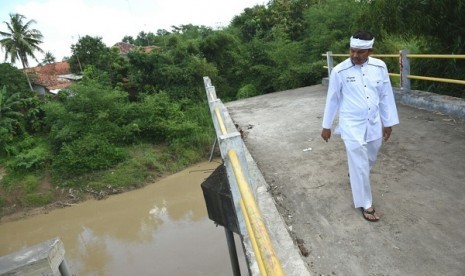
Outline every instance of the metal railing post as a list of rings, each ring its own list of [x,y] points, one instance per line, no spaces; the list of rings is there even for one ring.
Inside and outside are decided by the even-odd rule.
[[[327,63],[328,71],[328,77],[329,79],[333,66],[333,60],[332,51],[327,51],[329,52],[326,52]]]
[[[233,232],[225,227],[224,228],[227,241],[230,260],[234,276],[239,276],[241,275],[239,263],[237,255],[237,252],[233,234]]]
[[[409,78],[408,77],[410,74],[410,64],[409,60],[406,56],[411,52],[407,49],[405,49],[399,51],[400,56],[399,57],[400,77],[401,90],[404,92],[410,92],[411,88],[411,83]]]

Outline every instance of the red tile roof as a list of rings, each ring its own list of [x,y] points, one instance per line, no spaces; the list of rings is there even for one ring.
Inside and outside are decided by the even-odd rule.
[[[161,47],[157,46],[136,46],[132,44],[124,42],[119,42],[112,46],[118,48],[120,54],[125,56],[126,55],[131,51],[135,50],[139,50],[145,53],[149,53],[156,49],[161,49]]]
[[[126,55],[132,50],[136,47],[136,46],[129,43],[122,42],[118,42],[112,47],[117,47],[119,51],[120,55]]]
[[[143,46],[142,49],[144,52],[145,53],[149,53],[156,49],[157,50],[161,49],[161,47],[157,46]]]
[[[71,85],[71,81],[58,77],[59,75],[63,75],[70,74],[70,67],[68,62],[64,61],[62,62],[58,62],[30,68],[27,68],[26,71],[33,74],[31,78],[31,82],[37,85],[43,86],[49,90],[60,89],[68,87]]]

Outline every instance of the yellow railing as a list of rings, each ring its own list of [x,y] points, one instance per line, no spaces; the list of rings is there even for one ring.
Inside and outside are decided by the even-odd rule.
[[[250,190],[249,185],[242,171],[240,163],[237,154],[234,150],[229,150],[228,153],[236,179],[242,197],[240,202],[242,211],[244,215],[249,235],[252,242],[253,250],[256,256],[261,275],[284,275],[282,268],[273,248],[272,244],[264,224],[257,206]]]
[[[270,275],[284,275],[282,268],[273,248],[271,241],[255,201],[250,190],[248,181],[246,179],[242,170],[236,151],[229,149],[228,154],[235,177],[241,196],[240,204],[253,249],[261,275],[265,276]],[[227,130],[224,121],[218,108],[214,109],[217,122],[221,131],[222,135],[227,135]]]
[[[450,55],[446,54],[442,55],[438,54],[410,54],[404,50],[397,54],[373,54],[372,57],[391,58],[399,58],[400,73],[389,73],[390,76],[397,77],[401,77],[401,83],[403,86],[407,86],[407,90],[410,90],[410,85],[407,81],[407,79],[413,79],[430,81],[448,83],[456,84],[465,85],[465,80],[450,79],[446,78],[442,78],[423,76],[411,75],[409,71],[409,67],[405,63],[409,64],[408,58],[423,58],[446,59],[465,59],[465,55]],[[329,69],[329,73],[332,69],[329,64],[332,63],[332,57],[348,57],[350,54],[334,54],[330,52],[321,55],[324,57],[327,57],[328,61],[328,65],[323,68]],[[405,72],[404,68],[408,68]],[[329,61],[330,57],[331,61]]]
[[[261,276],[269,276],[274,275],[279,276],[284,274],[283,270],[275,252],[270,238],[254,198],[252,194],[248,180],[244,173],[237,151],[233,149],[228,149],[227,153],[240,196],[239,202],[242,215],[243,215],[246,229],[248,234],[251,246],[255,256],[259,271]],[[217,129],[219,135],[225,136],[229,133],[224,119],[223,114],[218,106],[210,108],[216,124],[215,128]],[[220,101],[216,98],[216,93],[211,85],[209,78],[206,78],[206,91],[210,102]]]

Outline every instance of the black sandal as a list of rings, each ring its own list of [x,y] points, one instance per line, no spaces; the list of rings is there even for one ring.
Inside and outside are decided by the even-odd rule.
[[[379,221],[379,218],[376,218],[375,214],[376,212],[374,208],[370,211],[365,210],[363,207],[361,209],[363,217],[367,220],[371,222],[374,222]],[[367,216],[366,216],[367,214],[374,217],[375,218],[370,218]]]

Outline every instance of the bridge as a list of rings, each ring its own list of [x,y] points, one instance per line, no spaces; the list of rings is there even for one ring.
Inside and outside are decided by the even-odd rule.
[[[446,97],[438,100],[439,96],[412,90],[408,96],[400,90],[395,92],[401,124],[394,127],[391,139],[383,145],[372,175],[372,185],[374,205],[382,216],[378,223],[370,223],[363,219],[360,211],[354,208],[347,173],[346,156],[342,140],[334,136],[328,144],[319,137],[327,88],[323,84],[285,91],[277,92],[227,103],[225,110],[240,133],[250,160],[246,160],[252,179],[263,178],[263,186],[252,187],[267,230],[285,275],[462,275],[465,270],[465,222],[463,216],[465,209],[465,121],[434,108],[441,106],[448,110],[464,110],[463,101]],[[261,275],[257,270],[252,270],[251,275]],[[292,241],[290,246],[287,239]]]

